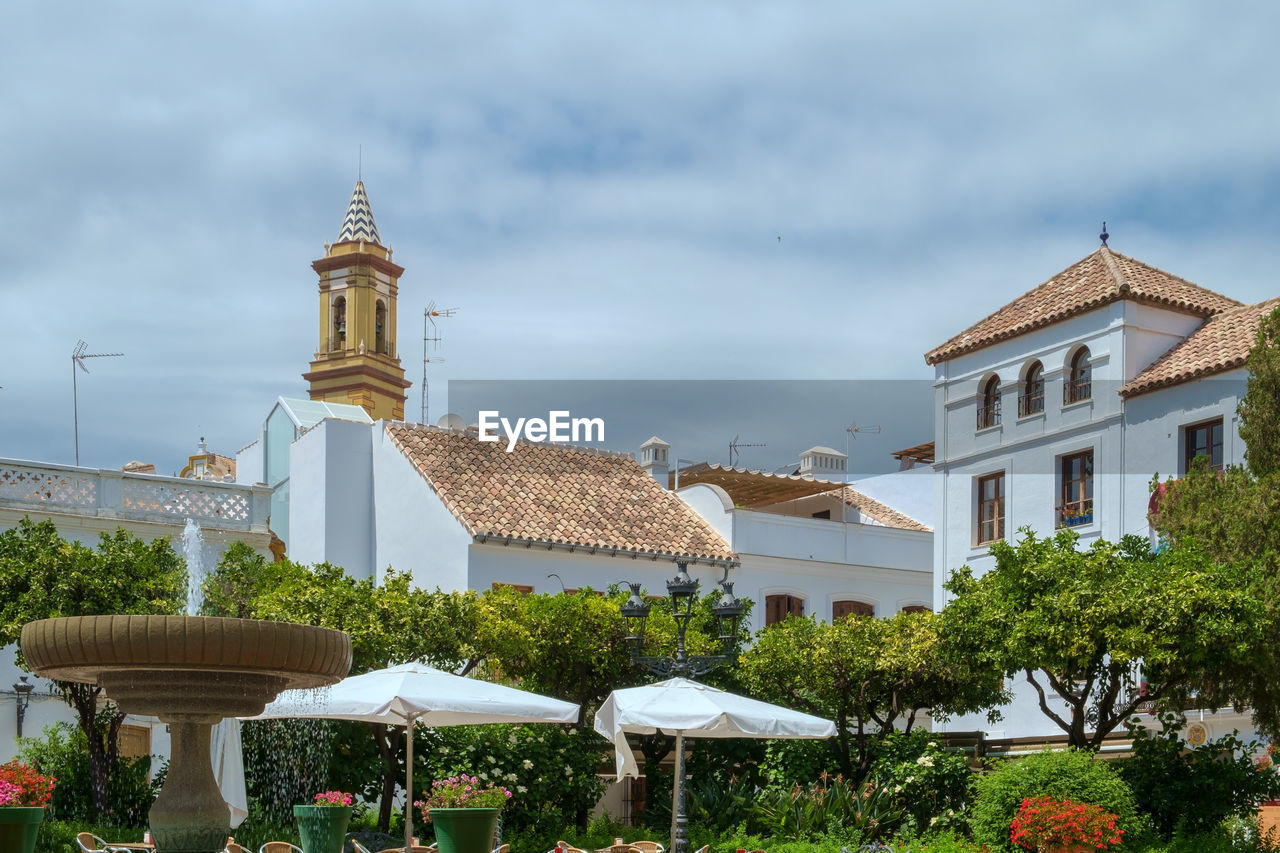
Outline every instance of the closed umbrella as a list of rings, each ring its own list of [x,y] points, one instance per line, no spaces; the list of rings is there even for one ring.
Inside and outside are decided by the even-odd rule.
[[[577,705],[504,686],[452,674],[418,663],[409,663],[347,678],[332,687],[320,690],[285,691],[259,715],[248,719],[312,718],[349,720],[405,726],[407,759],[405,844],[408,851],[412,835],[413,769],[412,726],[416,724],[431,727],[492,723],[534,722],[575,722],[580,711]]]
[[[615,744],[616,768],[619,776],[639,776],[639,769],[625,734],[674,734],[676,738],[676,775],[673,793],[673,819],[671,845],[674,853],[683,853],[687,842],[683,825],[676,826],[682,818],[684,775],[684,737],[731,738],[825,738],[835,736],[836,730],[832,721],[734,694],[683,678],[673,679],[644,686],[613,691],[596,714],[594,730]]]

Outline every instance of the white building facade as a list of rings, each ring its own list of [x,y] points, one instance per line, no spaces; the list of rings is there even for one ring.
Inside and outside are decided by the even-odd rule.
[[[935,369],[936,519],[934,605],[941,609],[948,596],[941,586],[952,571],[968,564],[978,577],[993,566],[989,545],[1027,526],[1041,537],[1068,526],[1079,534],[1082,549],[1098,538],[1116,541],[1126,534],[1149,536],[1148,510],[1152,477],[1180,476],[1195,455],[1210,455],[1212,465],[1244,463],[1235,412],[1247,380],[1243,364],[1260,318],[1276,301],[1247,306],[1114,252],[1105,246],[925,355]],[[945,728],[954,731],[985,730],[988,737],[1051,737],[1062,733],[1039,709],[1033,692],[1024,688],[993,729],[980,714],[952,720]],[[1205,723],[1210,738],[1248,727],[1247,717],[1223,713]]]

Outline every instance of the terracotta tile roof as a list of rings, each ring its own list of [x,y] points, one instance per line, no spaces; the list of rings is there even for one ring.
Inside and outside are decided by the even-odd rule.
[[[1280,303],[1278,297],[1257,304],[1239,307],[1214,316],[1183,341],[1176,345],[1121,388],[1119,393],[1125,398],[1244,366],[1250,349],[1254,344],[1260,320]]]
[[[724,538],[690,507],[647,474],[631,456],[560,444],[521,442],[508,454],[505,442],[481,442],[474,435],[427,426],[393,423],[386,425],[387,434],[472,537],[576,546],[735,564],[737,558]]]
[[[883,526],[923,532],[933,532],[931,528],[886,505],[881,503],[850,487],[844,487],[843,492],[843,498],[846,504],[857,509],[865,516],[869,517]]]
[[[1198,316],[1208,317],[1237,306],[1241,303],[1109,249],[1104,246],[1016,299],[926,354],[925,362],[932,365],[1123,299],[1149,303]]]

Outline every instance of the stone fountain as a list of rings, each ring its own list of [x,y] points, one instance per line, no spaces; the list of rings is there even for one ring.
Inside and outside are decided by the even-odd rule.
[[[335,683],[347,675],[351,660],[350,640],[343,632],[295,624],[215,617],[118,615],[53,618],[25,624],[19,645],[27,664],[37,675],[57,680],[98,684],[124,712],[157,717],[170,725],[171,755],[167,779],[149,814],[150,830],[159,853],[221,853],[230,832],[230,814],[218,788],[210,763],[210,730],[221,718],[257,715],[283,689],[319,687]]]

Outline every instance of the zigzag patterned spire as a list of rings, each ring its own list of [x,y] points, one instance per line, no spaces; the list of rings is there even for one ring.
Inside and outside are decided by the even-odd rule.
[[[382,246],[363,182],[358,180],[355,186],[337,242],[356,241],[362,240]]]

